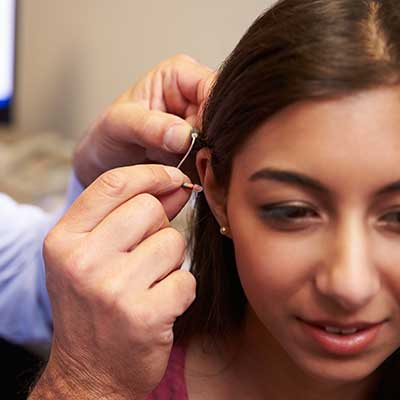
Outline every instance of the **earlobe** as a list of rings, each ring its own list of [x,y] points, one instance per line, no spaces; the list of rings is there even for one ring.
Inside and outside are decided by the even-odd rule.
[[[226,210],[226,188],[217,183],[211,164],[211,152],[209,148],[201,148],[196,155],[196,165],[198,174],[202,185],[204,189],[204,195],[205,195],[210,208],[219,225],[228,229],[229,225]]]

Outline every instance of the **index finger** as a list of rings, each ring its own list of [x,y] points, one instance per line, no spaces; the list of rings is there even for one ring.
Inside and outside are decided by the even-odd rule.
[[[199,66],[196,68],[189,68],[185,69],[181,68],[176,68],[176,75],[177,83],[183,96],[191,103],[200,106],[207,98],[210,90],[215,79],[216,73],[204,66]]]
[[[157,110],[174,114],[183,118],[187,118],[187,108],[192,105],[199,107],[206,99],[215,77],[214,71],[208,67],[199,63],[190,57],[185,55],[178,55],[162,62],[152,70],[144,77],[129,91],[122,96],[118,101],[141,101],[149,110]]]
[[[118,168],[109,171],[103,174],[92,183],[77,199],[68,210],[58,224],[63,225],[64,229],[73,233],[85,233],[89,232],[96,226],[109,214],[115,209],[128,200],[137,195],[143,193],[149,193],[156,196],[162,195],[171,192],[180,188],[183,183],[189,181],[189,178],[176,168],[159,165],[138,165],[128,167]]]

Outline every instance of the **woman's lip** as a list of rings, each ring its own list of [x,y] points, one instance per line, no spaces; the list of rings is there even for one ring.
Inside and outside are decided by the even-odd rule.
[[[373,322],[357,321],[349,323],[344,323],[335,321],[327,320],[306,320],[300,319],[304,322],[318,327],[333,327],[341,329],[365,329],[379,324],[385,321],[387,320],[382,320],[377,322]]]
[[[372,325],[371,325],[352,334],[346,335],[337,334],[328,332],[322,328],[315,325],[299,319],[303,332],[314,342],[320,347],[321,347],[326,351],[332,354],[346,356],[354,355],[367,349],[375,340],[384,322]]]

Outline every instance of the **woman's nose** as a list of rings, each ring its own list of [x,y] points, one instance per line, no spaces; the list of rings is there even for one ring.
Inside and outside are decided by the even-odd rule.
[[[343,227],[338,228],[334,236],[324,251],[324,261],[319,266],[315,280],[317,289],[320,294],[328,297],[347,311],[354,311],[361,308],[370,302],[380,289],[380,281],[379,272],[371,257],[371,249],[368,243],[368,235],[367,228],[363,227],[361,222],[347,220]]]

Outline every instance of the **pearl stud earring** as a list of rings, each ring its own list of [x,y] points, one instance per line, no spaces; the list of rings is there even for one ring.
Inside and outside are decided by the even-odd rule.
[[[223,235],[227,235],[228,231],[228,228],[226,226],[222,226],[220,229],[220,233]]]

